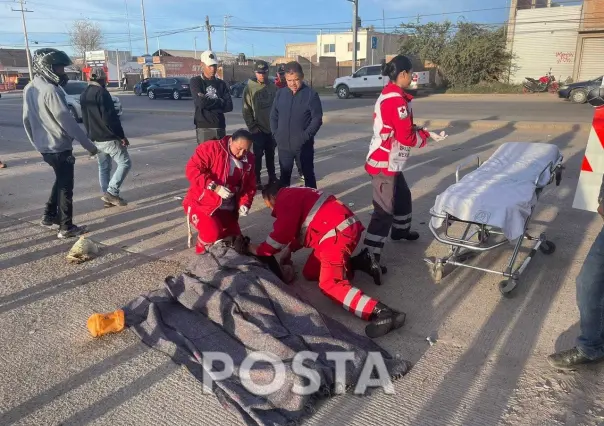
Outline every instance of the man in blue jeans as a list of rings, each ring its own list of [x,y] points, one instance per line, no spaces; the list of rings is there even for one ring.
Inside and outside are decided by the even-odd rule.
[[[297,62],[289,62],[284,68],[287,87],[277,91],[270,116],[270,127],[277,144],[280,168],[280,181],[283,187],[290,187],[292,171],[297,159],[300,163],[306,187],[317,188],[314,170],[314,139],[322,124],[322,106],[318,94],[304,83],[304,75],[301,65]]]
[[[553,367],[564,370],[574,370],[580,365],[604,361],[604,227],[594,242],[585,260],[576,282],[576,295],[580,316],[580,325],[581,333],[574,348],[553,354],[548,357],[548,361]],[[598,213],[604,218],[604,178],[600,189]]]
[[[105,87],[106,83],[106,74],[103,68],[93,68],[91,72],[89,85],[80,97],[83,122],[89,137],[95,144],[98,149],[97,155],[99,167],[99,177],[101,189],[103,194],[101,198],[104,202],[104,207],[123,206],[128,204],[120,195],[120,188],[131,167],[131,160],[127,149],[129,142],[124,133],[120,119],[115,109],[112,97]],[[116,161],[117,167],[115,173],[111,177],[112,160]]]

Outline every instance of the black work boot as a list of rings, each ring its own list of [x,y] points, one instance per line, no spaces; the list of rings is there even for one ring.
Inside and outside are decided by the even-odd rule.
[[[50,229],[58,229],[59,227],[59,220],[57,216],[51,216],[45,215],[42,219],[40,223],[40,225]]]
[[[353,271],[359,270],[365,272],[373,278],[375,284],[379,286],[382,284],[382,279],[381,281],[383,271],[380,265],[378,260],[376,260],[375,255],[371,254],[367,248],[365,248],[356,256],[351,257],[350,262],[351,267]]]
[[[366,326],[365,331],[366,335],[371,338],[375,338],[383,336],[394,330],[398,329],[404,325],[406,317],[405,313],[398,312],[392,309],[380,302],[378,302],[370,318],[371,323]]]
[[[548,362],[552,367],[563,370],[574,370],[581,365],[597,362],[604,361],[604,358],[596,360],[592,360],[584,355],[577,347],[571,349],[559,352],[548,356],[547,359]]]
[[[419,233],[415,231],[403,230],[395,228],[393,228],[391,234],[391,239],[394,241],[402,241],[400,240],[414,241],[419,239]]]
[[[261,191],[265,188],[264,187],[261,181],[257,181],[256,183],[256,187],[258,191]]]

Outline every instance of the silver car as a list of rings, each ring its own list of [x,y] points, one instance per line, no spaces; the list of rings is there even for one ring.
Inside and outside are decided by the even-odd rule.
[[[80,96],[84,91],[88,85],[88,83],[83,81],[68,81],[66,85],[63,88],[66,95],[66,99],[69,110],[77,122],[82,122],[82,114],[80,102]],[[123,112],[122,106],[119,98],[115,96],[111,95],[115,108],[119,116],[121,116]]]

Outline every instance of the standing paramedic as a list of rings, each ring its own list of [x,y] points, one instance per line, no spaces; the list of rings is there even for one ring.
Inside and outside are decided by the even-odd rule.
[[[186,174],[190,187],[183,202],[188,224],[192,224],[198,231],[196,250],[198,254],[204,253],[208,247],[220,240],[242,234],[238,223],[239,215],[247,216],[256,192],[254,164],[254,156],[250,151],[252,144],[252,136],[247,130],[239,129],[230,136],[226,136],[221,140],[212,140],[199,145],[186,166]]]
[[[258,189],[262,189],[261,177],[262,163],[263,156],[265,157],[267,171],[269,178],[269,182],[273,182],[277,180],[275,169],[275,142],[271,133],[270,122],[270,115],[277,88],[268,78],[269,67],[267,62],[259,60],[254,65],[256,77],[249,79],[248,83],[243,92],[243,108],[242,106],[243,117],[247,126],[253,137],[253,150],[255,158],[255,169]]]
[[[270,119],[271,130],[276,141],[278,150],[280,169],[280,181],[283,186],[290,186],[292,171],[297,158],[300,162],[306,187],[316,188],[316,182],[314,170],[314,139],[322,124],[322,105],[318,94],[304,83],[304,75],[301,65],[296,62],[289,62],[284,68],[288,87],[278,90],[274,101]]]
[[[249,249],[251,253],[260,256],[272,256],[284,249],[280,264],[291,265],[291,253],[304,247],[313,249],[303,269],[303,276],[310,281],[318,281],[321,291],[336,303],[362,319],[371,323],[366,326],[366,335],[372,338],[380,337],[404,325],[406,315],[390,308],[377,300],[366,295],[359,289],[352,286],[349,280],[356,269],[371,273],[371,264],[361,261],[351,261],[351,255],[361,238],[364,228],[362,224],[350,209],[334,197],[311,188],[283,188],[278,182],[268,186],[262,193],[266,206],[272,209],[272,214],[275,219],[273,230],[263,243],[257,246],[250,244]]]
[[[233,111],[233,104],[229,89],[226,83],[222,80],[216,77],[218,63],[215,54],[210,50],[202,52],[201,59],[202,75],[191,78],[190,83],[191,94],[195,103],[194,123],[196,127],[196,135],[198,145],[209,140],[219,140],[226,136],[226,126],[225,113]]]
[[[379,263],[384,244],[391,231],[392,241],[406,240],[411,241],[419,239],[419,233],[411,231],[412,209],[412,197],[403,172],[412,147],[423,148],[430,137],[437,141],[446,139],[444,132],[439,135],[414,125],[412,109],[410,104],[413,97],[404,91],[412,83],[412,65],[410,60],[401,54],[382,66],[382,75],[389,77],[389,83],[385,86],[374,107],[373,135],[366,160],[365,169],[372,179],[374,211],[371,218],[364,241],[365,248],[359,256],[370,259]]]
[[[86,232],[86,227],[73,224],[73,199],[75,158],[73,154],[73,141],[77,140],[92,156],[97,154],[97,148],[75,121],[68,108],[63,90],[60,86],[64,86],[69,80],[64,68],[73,63],[65,52],[50,48],[35,50],[33,58],[34,79],[24,88],[23,99],[23,122],[28,138],[37,151],[41,154],[45,162],[51,166],[55,174],[55,180],[40,224],[49,228],[59,225],[58,239],[74,237]]]

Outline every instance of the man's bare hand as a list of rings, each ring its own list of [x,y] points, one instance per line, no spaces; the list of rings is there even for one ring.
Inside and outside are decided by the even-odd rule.
[[[257,252],[258,246],[254,244],[250,243],[248,246],[248,250],[251,254],[256,255],[257,255]]]
[[[130,144],[128,139],[126,138],[125,138],[121,140],[121,143],[123,147],[128,147]]]
[[[280,265],[289,265],[292,263],[291,260],[291,255],[292,253],[290,248],[288,245],[282,252],[282,254],[280,258]]]

